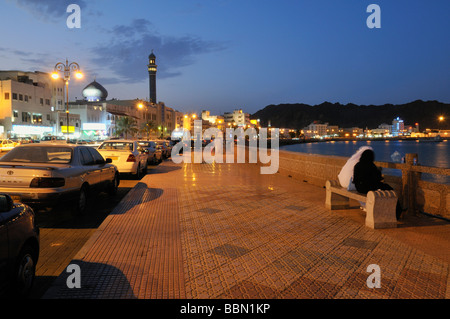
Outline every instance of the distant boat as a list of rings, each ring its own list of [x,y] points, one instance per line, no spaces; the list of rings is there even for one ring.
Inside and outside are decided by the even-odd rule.
[[[435,136],[433,139],[433,141],[438,142],[442,142],[443,140],[441,136],[439,135]]]

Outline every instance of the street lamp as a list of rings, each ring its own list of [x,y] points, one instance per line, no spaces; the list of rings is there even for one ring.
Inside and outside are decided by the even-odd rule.
[[[83,78],[83,74],[81,73],[79,65],[75,62],[68,63],[68,61],[66,58],[66,63],[58,62],[55,66],[54,71],[51,76],[55,80],[60,77],[59,72],[63,73],[63,79],[65,83],[66,97],[66,111],[67,121],[66,125],[67,137],[67,142],[69,139],[69,100],[68,89],[71,72],[75,72],[75,78],[79,79]]]

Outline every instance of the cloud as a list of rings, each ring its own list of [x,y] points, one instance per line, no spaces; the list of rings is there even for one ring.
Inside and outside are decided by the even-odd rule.
[[[66,11],[68,6],[71,4],[78,4],[81,8],[86,6],[86,0],[10,0],[10,1],[32,13],[36,16],[41,18],[45,18],[45,20],[53,20],[59,18],[63,15],[65,16],[67,15]]]
[[[24,51],[15,49],[7,48],[1,48],[0,51],[5,54],[2,56],[11,61],[18,61],[15,63],[19,66],[13,68],[21,69],[25,69],[27,68],[35,70],[40,70],[38,69],[44,70],[48,69],[49,65],[53,66],[55,63],[55,57],[48,53],[41,53],[28,51]]]
[[[119,78],[124,82],[131,83],[136,83],[148,79],[148,73],[146,68],[149,54],[153,51],[157,58],[158,72],[158,78],[167,78],[181,75],[181,68],[195,63],[196,57],[202,54],[223,50],[224,48],[222,44],[214,41],[206,41],[198,37],[189,35],[177,37],[175,36],[164,36],[155,31],[151,22],[145,19],[135,19],[128,25],[119,25],[115,26],[109,31],[111,38],[107,43],[96,46],[91,50],[94,55],[93,62],[110,70]]]

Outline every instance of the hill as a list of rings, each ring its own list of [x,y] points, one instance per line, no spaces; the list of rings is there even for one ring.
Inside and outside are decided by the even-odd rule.
[[[307,126],[314,121],[319,121],[346,128],[350,127],[371,128],[377,128],[381,123],[392,124],[393,119],[399,117],[404,120],[405,125],[413,125],[418,122],[421,130],[428,128],[437,128],[450,129],[450,105],[436,101],[426,101],[418,100],[410,103],[395,105],[391,104],[379,105],[362,105],[333,103],[325,102],[321,104],[312,106],[305,104],[289,104],[269,105],[255,113],[251,115],[251,119],[260,119],[262,127],[267,127],[269,119],[272,127],[301,129]],[[444,115],[445,120],[439,124],[438,117]]]

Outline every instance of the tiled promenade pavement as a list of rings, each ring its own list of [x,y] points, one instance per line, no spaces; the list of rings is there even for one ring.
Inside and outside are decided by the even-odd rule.
[[[151,174],[144,177],[105,221],[72,262],[81,266],[81,288],[68,289],[66,283],[68,273],[62,272],[44,298],[155,298],[163,299],[257,298],[347,298],[450,298],[449,261],[450,224],[446,222],[422,227],[406,227],[388,230],[373,230],[364,226],[363,212],[358,209],[331,212],[324,208],[325,189],[277,175],[261,175],[256,164],[175,164],[169,161],[162,164]],[[366,267],[375,263],[381,268],[381,288],[369,289],[366,282],[369,274]],[[436,245],[429,245],[434,238]]]

